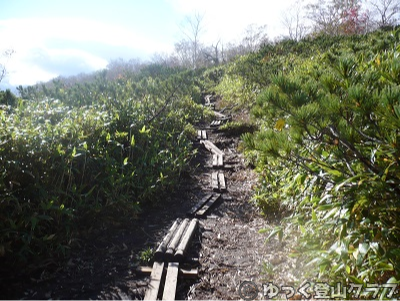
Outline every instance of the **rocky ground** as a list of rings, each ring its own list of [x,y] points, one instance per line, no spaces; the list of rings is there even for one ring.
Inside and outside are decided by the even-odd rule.
[[[56,265],[51,260],[34,274],[27,277],[16,273],[11,277],[2,277],[2,298],[10,299],[143,299],[150,278],[136,272],[137,265],[143,265],[139,258],[149,248],[155,248],[176,218],[185,216],[186,212],[206,194],[211,192],[212,155],[201,144],[196,144],[198,151],[197,155],[191,163],[192,171],[183,175],[181,186],[156,208],[141,215],[136,219],[126,219],[119,221],[98,221],[79,240],[80,247],[74,249],[68,262],[63,266]],[[257,181],[254,171],[246,165],[243,155],[238,152],[240,137],[219,131],[208,131],[209,137],[225,154],[225,161],[231,168],[224,170],[227,183],[227,190],[207,215],[205,219],[200,220],[200,228],[191,245],[191,256],[199,259],[196,265],[189,266],[198,268],[199,274],[197,279],[179,279],[176,299],[238,299],[250,297],[264,298],[262,284],[272,282],[278,286],[293,286],[299,283],[302,269],[295,259],[288,256],[291,246],[273,239],[266,244],[266,234],[260,234],[259,229],[272,229],[276,224],[265,219],[250,201]],[[258,293],[252,296],[253,291],[252,283],[256,284]]]

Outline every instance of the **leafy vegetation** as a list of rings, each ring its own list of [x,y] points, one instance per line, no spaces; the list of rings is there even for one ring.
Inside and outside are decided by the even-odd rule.
[[[154,258],[154,255],[155,251],[150,247],[148,247],[139,252],[138,256],[137,254],[137,259],[139,263],[145,265],[150,266]]]
[[[0,256],[9,263],[26,261],[36,257],[40,259],[51,254],[66,254],[73,243],[78,226],[89,225],[97,220],[117,219],[136,215],[143,207],[160,201],[163,195],[177,187],[181,172],[186,169],[193,153],[191,141],[195,133],[193,126],[203,115],[203,109],[199,104],[201,86],[196,81],[197,75],[195,71],[149,66],[136,74],[123,74],[116,80],[106,80],[106,71],[99,73],[95,81],[67,86],[61,81],[54,81],[52,87],[40,86],[19,89],[23,99],[2,106],[0,112],[0,164],[2,168],[0,176]]]
[[[381,283],[399,281],[400,261],[400,225],[398,220],[400,192],[400,149],[398,144],[400,119],[400,28],[387,32],[378,32],[360,37],[339,37],[340,41],[327,48],[327,44],[339,38],[321,37],[313,41],[306,40],[291,44],[282,55],[277,54],[282,45],[270,46],[249,57],[237,74],[246,68],[252,70],[249,77],[241,76],[260,90],[251,114],[260,127],[256,133],[242,135],[248,157],[257,168],[260,176],[260,182],[254,199],[267,215],[286,214],[281,225],[272,232],[270,236],[278,235],[281,240],[285,234],[299,235],[297,254],[307,253],[311,261],[310,266],[317,264],[320,279],[362,283],[366,281]],[[311,45],[306,51],[301,50],[305,44]]]

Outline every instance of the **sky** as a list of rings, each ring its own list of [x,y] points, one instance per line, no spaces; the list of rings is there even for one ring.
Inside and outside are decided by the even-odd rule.
[[[203,28],[201,39],[207,46],[220,40],[224,43],[237,42],[243,37],[246,27],[251,24],[266,25],[268,34],[271,39],[286,34],[286,30],[282,24],[283,15],[293,4],[295,0],[173,0],[21,0],[0,0],[0,64],[6,66],[7,74],[0,84],[0,90],[21,85],[32,85],[38,82],[44,82],[59,76],[68,76],[91,72],[105,68],[110,61],[121,58],[125,60],[138,59],[149,62],[155,53],[173,53],[174,44],[183,38],[182,27],[185,23],[185,19],[198,13],[203,16],[202,22]],[[9,57],[1,54],[10,49],[15,52]]]

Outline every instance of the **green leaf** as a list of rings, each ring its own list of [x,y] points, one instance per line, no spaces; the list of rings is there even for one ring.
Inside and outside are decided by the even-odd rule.
[[[338,192],[344,185],[348,183],[353,182],[361,177],[366,176],[365,174],[360,174],[349,178],[335,186],[335,191]]]
[[[31,229],[34,230],[39,220],[38,218],[34,217],[32,217],[31,220]]]
[[[132,147],[136,146],[135,145],[135,139],[134,135],[132,135],[130,144],[131,144]]]
[[[360,243],[358,249],[358,254],[357,258],[356,263],[357,266],[361,266],[363,260],[365,256],[368,252],[370,248],[370,245],[367,243]]]
[[[394,111],[398,119],[399,118],[400,120],[400,106],[398,105],[394,105],[394,107],[393,105]]]
[[[364,284],[364,281],[363,280],[352,275],[348,275],[347,277],[353,282],[357,284]]]
[[[323,165],[321,165],[322,170],[323,169],[333,176],[337,177],[341,177],[343,176],[342,172],[341,172],[338,170],[331,168],[329,168]]]
[[[359,249],[360,255],[361,253],[364,257],[365,253],[366,255],[370,247],[368,243],[360,243],[359,245]]]
[[[282,131],[283,127],[284,129],[285,124],[285,120],[283,119],[279,119],[276,123],[275,125],[275,129],[279,130],[277,131]]]
[[[317,217],[316,213],[314,209],[312,209],[312,219],[315,223],[317,221]]]
[[[54,238],[56,234],[50,234],[52,235],[47,235],[43,237],[43,240],[46,241],[54,239]]]
[[[278,227],[275,227],[266,239],[266,241],[269,241],[270,238],[274,236],[278,235],[279,240],[281,241],[283,236],[283,230],[280,226],[276,226]]]

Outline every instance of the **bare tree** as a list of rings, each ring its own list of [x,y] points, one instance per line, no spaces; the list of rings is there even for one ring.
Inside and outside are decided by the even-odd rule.
[[[6,63],[2,63],[0,63],[0,84],[2,80],[3,80],[7,73],[6,67]],[[5,59],[6,62],[10,59],[10,58],[15,52],[14,50],[8,49],[9,50],[5,50],[2,55]]]
[[[361,10],[361,0],[317,0],[317,2],[307,5],[308,15],[309,19],[313,22],[313,33],[322,33],[330,35],[348,34],[352,34],[365,32],[366,25],[368,22],[368,15]]]
[[[152,57],[151,61],[154,63],[164,65],[171,67],[176,67],[180,65],[180,61],[178,57],[177,57],[175,53],[171,54],[167,53],[155,53]]]
[[[107,79],[116,79],[121,78],[129,74],[133,74],[140,70],[143,65],[143,63],[138,59],[131,59],[128,61],[123,60],[125,59],[119,58],[118,59],[114,59],[109,62],[107,66]]]
[[[308,16],[313,22],[313,32],[317,32],[317,33],[321,32],[330,35],[338,35],[339,32],[341,13],[338,6],[334,3],[328,2],[324,0],[318,0],[317,3],[310,4],[307,6],[308,12]]]
[[[213,43],[211,46],[202,48],[202,52],[203,56],[208,65],[219,65],[220,63],[223,59],[223,47],[220,39],[215,45]],[[220,43],[221,45],[221,50],[220,47]]]
[[[288,30],[289,38],[293,40],[298,40],[304,38],[308,31],[308,27],[304,24],[305,18],[303,12],[303,4],[304,0],[297,0],[294,5],[289,8],[283,15],[282,19],[282,23]]]
[[[374,12],[378,14],[379,16],[379,20],[377,23],[378,27],[385,26],[393,26],[397,23],[400,12],[400,1],[398,0],[371,0],[373,1],[369,1],[370,5],[374,8]]]
[[[195,59],[194,61],[193,55],[194,57],[192,45],[189,40],[182,40],[179,42],[175,43],[174,48],[175,48],[175,52],[181,65],[187,67],[191,67],[195,68],[194,63]]]
[[[267,43],[269,42],[266,30],[267,29],[267,25],[265,25],[259,26],[255,24],[251,24],[247,26],[245,30],[244,37],[241,44],[246,52],[252,52],[257,51],[262,44]]]
[[[184,24],[181,28],[182,33],[183,33],[185,38],[180,42],[176,43],[175,50],[179,53],[177,54],[185,60],[182,61],[186,62],[189,55],[191,62],[191,68],[197,68],[199,63],[202,45],[200,41],[201,34],[205,30],[202,26],[204,16],[199,13],[195,13],[194,17],[187,17]]]
[[[236,57],[241,55],[244,54],[244,50],[242,46],[234,43],[230,42],[224,48],[222,52],[222,59],[224,62],[228,62],[235,59]]]

